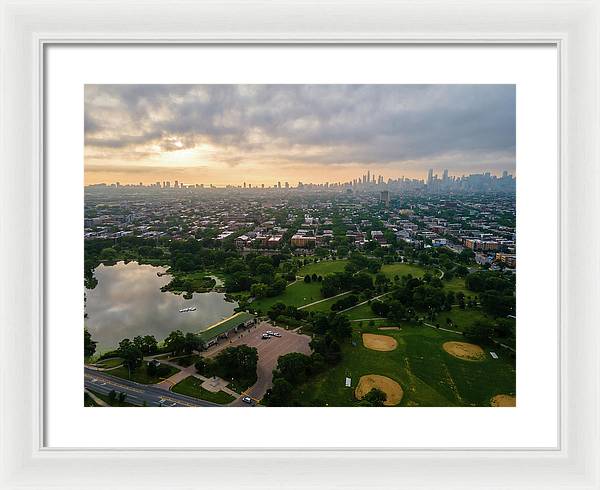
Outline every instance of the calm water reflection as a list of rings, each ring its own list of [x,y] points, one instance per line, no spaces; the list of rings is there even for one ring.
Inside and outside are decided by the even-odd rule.
[[[147,265],[140,265],[136,262],[120,262],[112,266],[100,265],[95,271],[95,276],[98,280],[97,286],[91,290],[86,290],[87,301],[86,306],[87,317],[85,323],[94,340],[98,342],[97,353],[113,349],[123,337],[132,339],[137,335],[153,335],[161,342],[171,331],[179,329],[185,332],[198,332],[210,325],[233,314],[237,303],[227,302],[223,293],[212,292],[200,294],[194,293],[192,299],[186,300],[180,295],[168,292],[161,292],[160,288],[170,282],[170,276],[157,277],[157,272],[164,272],[166,268]],[[179,314],[179,309],[195,306],[198,310]]]

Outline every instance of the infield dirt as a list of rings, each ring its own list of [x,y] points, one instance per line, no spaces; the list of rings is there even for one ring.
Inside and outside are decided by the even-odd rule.
[[[373,350],[385,352],[392,351],[396,349],[398,344],[396,340],[392,337],[385,335],[381,335],[364,333],[362,336],[363,343],[366,348]]]
[[[455,357],[460,359],[472,361],[480,361],[485,359],[485,352],[480,346],[465,342],[450,341],[444,343],[442,347],[446,352]]]
[[[496,407],[516,407],[516,397],[511,395],[500,394],[493,397],[490,401],[491,406]]]
[[[399,404],[403,396],[403,389],[398,383],[390,378],[383,376],[370,374],[361,377],[355,391],[355,395],[357,399],[361,399],[374,388],[376,388],[386,393],[387,398],[383,405],[388,406],[393,406]]]

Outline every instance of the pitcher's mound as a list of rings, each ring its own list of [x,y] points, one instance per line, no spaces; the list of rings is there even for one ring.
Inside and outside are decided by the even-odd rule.
[[[490,402],[492,407],[516,407],[516,397],[510,395],[500,394],[491,398]]]
[[[368,334],[366,333],[362,335],[363,343],[366,348],[378,351],[394,351],[397,347],[397,341],[392,337],[386,335]]]
[[[443,343],[443,349],[451,355],[464,360],[479,361],[485,359],[485,353],[481,347],[477,345],[464,342],[451,341]]]
[[[355,395],[357,399],[361,399],[374,388],[376,388],[386,393],[387,398],[383,405],[387,406],[393,406],[399,404],[403,396],[403,391],[401,386],[395,381],[387,377],[379,375],[366,375],[361,377],[355,391]]]

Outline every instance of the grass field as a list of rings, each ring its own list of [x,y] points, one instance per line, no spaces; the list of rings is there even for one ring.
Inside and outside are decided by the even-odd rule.
[[[324,276],[330,274],[337,272],[343,272],[349,260],[343,259],[338,260],[323,260],[317,263],[312,263],[302,267],[299,271],[298,275],[304,276],[308,274],[312,275],[313,273]]]
[[[189,376],[172,387],[172,391],[178,393],[190,396],[215,403],[222,404],[228,404],[235,400],[234,397],[222,391],[212,392],[201,387],[203,381],[193,376]]]
[[[107,369],[108,368],[112,368],[121,365],[123,361],[121,358],[109,358],[97,362],[95,365],[98,367]]]
[[[438,314],[435,322],[427,322],[430,323],[437,324],[441,327],[460,331],[464,331],[465,328],[471,326],[475,321],[479,320],[490,319],[482,312],[481,308],[465,308],[464,310],[454,306],[450,311],[445,311]],[[449,326],[446,320],[448,317],[453,323],[453,325]]]
[[[468,290],[465,285],[465,279],[460,277],[455,277],[448,281],[442,279],[444,290],[447,291],[452,291],[456,293],[460,292],[464,293],[465,297],[474,296],[476,293]]]
[[[110,371],[110,375],[126,379],[143,384],[155,384],[179,372],[180,370],[174,367],[163,364],[160,367],[165,366],[168,370],[167,374],[160,377],[148,376],[145,365],[138,367],[131,375],[131,379],[129,376],[129,372],[127,367],[123,366]]]
[[[379,317],[371,309],[370,305],[368,303],[355,307],[341,314],[348,316],[347,317],[351,320],[357,320],[361,319],[374,318]]]
[[[381,331],[374,327],[355,328],[353,339],[355,346],[349,343],[343,344],[343,362],[299,387],[299,398],[306,404],[316,403],[332,406],[355,406],[354,389],[361,376],[371,374],[386,376],[398,382],[405,391],[401,406],[489,406],[491,397],[497,394],[515,394],[516,380],[514,364],[504,353],[496,351],[501,357],[496,361],[487,354],[485,360],[475,363],[454,358],[442,349],[442,343],[452,340],[464,340],[462,336],[441,331],[426,327],[403,324],[400,331]],[[380,352],[367,349],[362,345],[361,332],[390,335],[398,342],[398,348],[390,352]],[[346,375],[352,379],[352,388],[345,388],[344,381]]]
[[[403,275],[412,274],[413,277],[421,277],[425,274],[425,269],[421,266],[403,263],[395,263],[391,264],[384,264],[381,269],[381,272],[385,274],[392,281],[397,274],[401,278]]]
[[[272,305],[279,302],[283,302],[284,304],[298,307],[323,299],[320,291],[321,283],[306,283],[302,280],[300,280],[286,288],[283,294],[275,297],[264,298],[256,300],[251,304],[253,308],[261,311],[264,315]]]

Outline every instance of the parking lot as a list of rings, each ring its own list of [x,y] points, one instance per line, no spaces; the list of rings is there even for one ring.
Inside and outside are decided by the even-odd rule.
[[[266,322],[262,322],[249,329],[230,336],[230,341],[223,341],[217,346],[208,350],[204,355],[212,357],[225,348],[244,344],[258,349],[257,383],[247,390],[246,394],[256,400],[260,400],[272,384],[272,372],[275,367],[280,356],[293,352],[297,352],[310,355],[311,351],[309,345],[310,337],[306,335],[301,335],[272,325]],[[272,337],[263,340],[262,336],[267,330],[279,333],[282,337]],[[242,400],[237,400],[233,405],[240,405]]]

